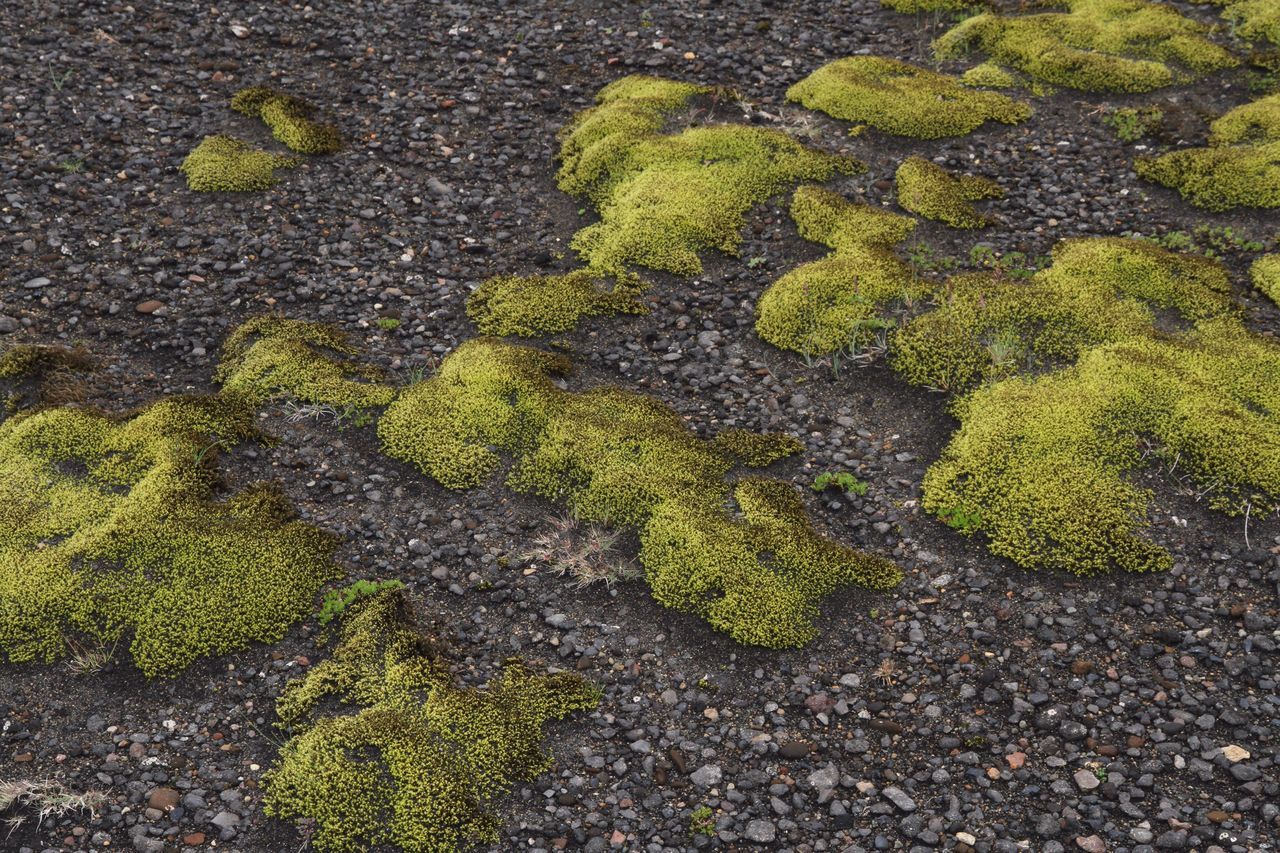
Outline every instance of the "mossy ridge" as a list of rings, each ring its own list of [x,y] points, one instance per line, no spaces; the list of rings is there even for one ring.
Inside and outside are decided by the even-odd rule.
[[[561,390],[551,378],[570,369],[567,360],[542,351],[489,339],[474,339],[447,357],[434,377],[404,391],[378,423],[386,453],[409,462],[450,489],[477,486],[499,468],[501,451],[514,457],[506,482],[510,488],[561,503],[582,520],[640,529],[640,559],[655,599],[665,606],[693,613],[743,643],[779,647],[803,644],[814,635],[815,602],[842,584],[886,589],[901,578],[894,564],[824,540],[812,529],[791,486],[770,481],[726,482],[733,462],[711,443],[696,439],[677,414],[652,398],[605,386],[578,393]],[[732,494],[742,512],[741,520],[725,510]]]
[[[960,79],[963,85],[979,88],[1007,89],[1019,86],[1019,80],[1015,75],[993,62],[987,61],[972,67],[963,72]]]
[[[1229,279],[1220,263],[1203,257],[1177,254],[1143,240],[1119,238],[1085,238],[1062,241],[1054,248],[1052,265],[1022,283],[984,273],[953,277],[937,295],[938,306],[915,317],[890,336],[890,366],[909,383],[950,391],[965,390],[980,382],[998,379],[1028,370],[1038,371],[1072,362],[1093,346],[1136,338],[1154,338],[1158,333],[1156,309],[1172,309],[1188,324],[1232,314]]]
[[[1210,128],[1210,144],[1215,145],[1280,141],[1280,91],[1234,108],[1211,123]]]
[[[244,395],[258,404],[284,396],[310,403],[364,408],[387,405],[395,395],[395,389],[380,382],[382,375],[376,368],[350,360],[361,352],[341,330],[325,324],[289,319],[273,315],[263,315],[245,322],[230,335],[224,344],[216,378],[228,392]]]
[[[896,192],[899,205],[911,212],[926,218],[943,222],[953,228],[972,229],[984,227],[990,222],[988,217],[977,212],[970,202],[1004,197],[1003,189],[995,181],[977,176],[955,176],[943,168],[917,155],[904,160],[895,173]]]
[[[834,251],[821,259],[802,265],[780,277],[762,295],[757,306],[756,332],[765,340],[781,348],[816,356],[870,344],[873,337],[887,328],[892,307],[922,298],[932,286],[918,277],[909,264],[894,253],[894,246],[909,235],[916,225],[913,219],[847,200],[832,191],[806,184],[795,192],[790,211],[803,238],[831,247]]]
[[[539,675],[517,660],[508,661],[499,680],[484,690],[456,685],[442,645],[424,634],[413,621],[402,591],[386,590],[356,603],[343,616],[341,637],[333,655],[287,686],[277,706],[282,722],[297,732],[283,747],[278,764],[264,775],[265,809],[272,816],[315,820],[315,847],[333,853],[355,853],[388,844],[411,853],[443,853],[499,839],[500,822],[491,805],[520,781],[530,781],[550,767],[551,757],[541,746],[545,723],[597,706],[600,692],[575,673]],[[347,709],[334,716],[316,716],[317,704],[326,697],[340,701]]]
[[[927,139],[964,135],[975,130],[988,120],[1015,125],[1031,116],[1031,107],[997,92],[977,91],[960,83],[957,79],[894,59],[871,56],[854,56],[833,61],[821,67],[787,90],[787,99],[842,120],[865,123],[891,134]]]
[[[722,431],[713,438],[711,444],[720,452],[751,468],[761,468],[766,467],[774,462],[801,452],[805,449],[803,442],[791,434],[781,432],[759,433],[748,430],[735,428]]]
[[[1143,0],[1063,0],[1066,11],[1009,17],[989,12],[966,19],[934,42],[935,55],[940,59],[958,59],[975,48],[1000,65],[1011,66],[1041,81],[1086,91],[1146,92],[1216,70],[1236,66],[1237,60],[1227,51],[1207,39],[1208,28],[1185,17],[1172,8]]]
[[[304,100],[264,86],[251,86],[240,90],[232,97],[231,109],[249,116],[261,119],[272,131],[274,138],[295,152],[307,154],[329,154],[341,149],[341,140],[336,128],[313,120],[314,108]]]
[[[286,499],[266,485],[257,485],[224,500],[214,500],[214,475],[207,463],[220,445],[255,437],[252,412],[245,402],[223,397],[165,399],[122,421],[82,409],[56,408],[12,418],[0,425],[0,652],[11,662],[53,661],[68,653],[67,636],[108,647],[129,636],[133,662],[146,676],[173,675],[199,657],[240,649],[254,641],[274,641],[309,611],[318,588],[340,574],[332,561],[333,540],[316,529],[294,519]]]
[[[1251,280],[1254,286],[1280,307],[1280,252],[1260,257],[1253,262],[1250,269]]]
[[[590,269],[581,269],[561,275],[501,276],[489,279],[473,292],[466,302],[467,314],[483,335],[534,337],[570,331],[583,317],[622,314],[642,314],[648,310],[637,297],[644,288],[639,276],[633,273],[625,273],[615,279],[611,288],[606,290],[606,278]]]
[[[275,170],[296,166],[299,161],[295,158],[275,154],[253,148],[249,143],[234,137],[219,134],[205,137],[196,148],[191,151],[179,166],[179,171],[186,176],[189,189],[201,192],[244,192],[266,190],[278,182]]]
[[[1072,367],[1034,379],[1015,378],[982,386],[956,404],[962,426],[924,480],[924,508],[945,518],[964,518],[964,533],[986,533],[991,551],[1028,568],[1059,568],[1079,574],[1095,574],[1115,567],[1134,572],[1169,568],[1172,559],[1161,548],[1139,537],[1150,495],[1127,480],[1125,474],[1143,464],[1142,440],[1149,439],[1154,457],[1178,465],[1214,496],[1211,505],[1232,514],[1273,511],[1280,496],[1280,347],[1248,332],[1234,317],[1207,319],[1186,335],[1136,338],[1089,349]]]

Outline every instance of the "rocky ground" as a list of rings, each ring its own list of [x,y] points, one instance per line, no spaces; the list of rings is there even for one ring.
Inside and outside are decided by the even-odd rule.
[[[740,260],[713,256],[695,281],[655,275],[649,315],[589,321],[570,336],[582,386],[609,380],[658,395],[705,437],[726,426],[787,430],[805,439],[807,451],[770,471],[805,486],[821,471],[852,470],[871,487],[865,499],[809,495],[810,511],[839,539],[898,559],[908,577],[889,595],[852,591],[827,598],[813,645],[786,653],[746,648],[652,602],[641,582],[582,590],[500,559],[520,552],[551,509],[498,488],[453,494],[379,453],[372,426],[290,421],[276,408],[263,420],[281,444],[228,454],[231,484],[276,476],[309,520],[340,535],[350,576],[404,579],[473,680],[482,681],[509,654],[581,671],[604,688],[601,708],[552,727],[555,769],[502,802],[505,850],[1254,850],[1280,847],[1280,700],[1276,695],[1280,524],[1272,517],[1241,524],[1208,511],[1173,471],[1150,470],[1152,536],[1177,559],[1168,574],[1085,579],[1017,570],[918,510],[919,480],[954,428],[942,397],[906,386],[881,367],[833,372],[767,346],[752,331],[754,302],[773,278],[823,251],[797,238],[781,197],[753,214]],[[1141,98],[1064,93],[1036,100],[1031,122],[931,144],[862,134],[782,104],[785,88],[828,59],[866,51],[923,62],[936,19],[883,12],[875,0],[621,3],[547,2],[432,3],[386,0],[333,4],[43,1],[0,8],[0,184],[0,342],[82,343],[103,360],[91,397],[119,410],[170,392],[209,390],[220,343],[233,326],[265,310],[336,323],[368,347],[372,362],[407,377],[473,334],[462,307],[468,292],[491,275],[572,269],[565,244],[587,215],[554,187],[555,132],[609,79],[639,71],[736,86],[759,120],[796,126],[811,143],[856,154],[872,169],[835,185],[849,196],[886,199],[895,165],[911,152],[999,180],[1009,197],[990,206],[1003,223],[978,234],[922,226],[923,263],[968,255],[974,242],[1037,256],[1067,235],[1187,232],[1204,223],[1274,245],[1278,223],[1255,214],[1204,215],[1132,174],[1134,151],[1102,124],[1100,107],[1161,102],[1174,117],[1169,134],[1201,141],[1208,118],[1250,98],[1243,70]],[[326,653],[304,624],[279,644],[200,663],[175,680],[147,681],[125,661],[87,677],[58,666],[8,666],[0,674],[0,780],[51,777],[110,797],[96,820],[77,814],[0,832],[0,850],[295,851],[307,844],[292,826],[263,816],[257,781],[276,755],[273,702],[286,680]],[[216,198],[190,193],[175,167],[202,136],[223,131],[268,144],[266,128],[226,109],[232,92],[262,82],[318,102],[350,143],[339,155],[310,158],[268,193]],[[1227,253],[1239,297],[1255,330],[1280,327],[1280,312],[1245,284],[1246,253]]]

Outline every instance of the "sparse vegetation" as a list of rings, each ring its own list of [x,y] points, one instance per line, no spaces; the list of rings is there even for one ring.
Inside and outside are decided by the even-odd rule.
[[[812,485],[813,490],[820,492],[833,488],[838,489],[847,495],[859,497],[865,496],[868,491],[868,484],[859,480],[853,475],[847,472],[824,472],[816,477]]]
[[[570,578],[572,587],[581,588],[598,583],[610,589],[618,582],[640,578],[642,573],[633,561],[621,555],[617,548],[620,534],[597,524],[584,523],[571,516],[550,517],[543,532],[535,537],[530,547],[520,555],[519,559],[545,566],[557,575]]]
[[[10,835],[34,816],[37,826],[51,819],[59,819],[73,815],[96,819],[99,812],[108,802],[108,795],[95,789],[78,793],[67,788],[64,783],[54,779],[28,779],[0,780],[0,821],[8,825]]]
[[[1121,108],[1110,111],[1104,115],[1103,122],[1112,128],[1120,140],[1126,142],[1135,142],[1159,130],[1163,121],[1163,113],[1158,107],[1143,107],[1141,108]]]

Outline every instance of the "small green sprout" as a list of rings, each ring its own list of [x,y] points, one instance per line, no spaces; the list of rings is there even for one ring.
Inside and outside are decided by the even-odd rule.
[[[834,487],[839,489],[848,495],[861,497],[866,495],[868,491],[868,484],[859,480],[848,472],[825,472],[816,477],[811,487],[814,491],[821,492]]]

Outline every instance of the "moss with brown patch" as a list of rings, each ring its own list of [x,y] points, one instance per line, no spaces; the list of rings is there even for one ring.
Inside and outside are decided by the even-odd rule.
[[[1003,198],[1004,192],[997,183],[989,179],[976,176],[954,176],[945,169],[918,156],[913,156],[906,159],[895,172],[895,179],[898,203],[905,209],[929,219],[940,221],[954,228],[975,229],[989,224],[989,218],[977,212],[971,202],[987,199]]]

